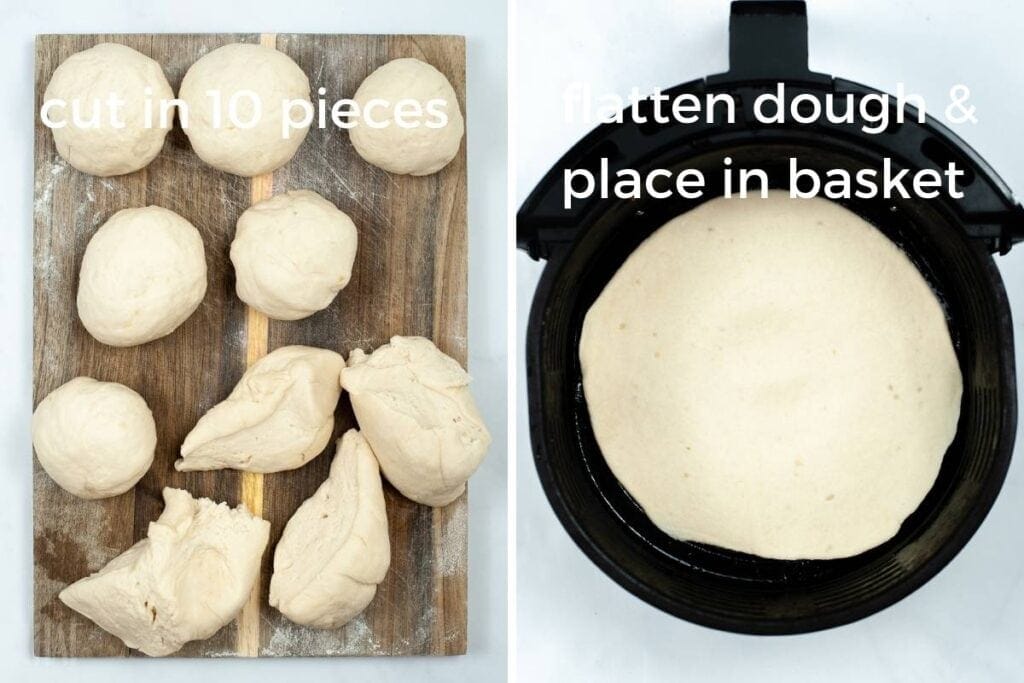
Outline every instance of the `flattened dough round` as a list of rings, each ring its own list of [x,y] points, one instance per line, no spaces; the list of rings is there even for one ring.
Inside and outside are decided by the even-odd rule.
[[[387,122],[387,126],[375,127],[359,120],[350,130],[350,139],[358,154],[370,163],[394,174],[427,175],[435,173],[452,161],[458,152],[465,128],[456,93],[444,74],[429,64],[415,58],[399,58],[391,61],[378,68],[361,83],[354,97],[365,117],[366,106],[377,99],[379,106],[372,106],[370,114],[374,122]],[[439,128],[425,125],[433,119],[428,113],[429,101],[444,100],[447,123]],[[408,103],[398,104],[404,100],[414,100],[419,103],[421,115],[417,117]],[[399,118],[410,126],[398,125]],[[402,107],[396,113],[396,105]]]
[[[822,559],[851,556],[890,540],[932,487],[959,420],[962,379],[941,305],[919,272],[899,248],[864,220],[828,199],[791,200],[786,193],[772,192],[768,199],[715,199],[668,222],[631,254],[586,314],[580,345],[584,389],[595,435],[610,469],[655,524],[671,536],[771,558]]]

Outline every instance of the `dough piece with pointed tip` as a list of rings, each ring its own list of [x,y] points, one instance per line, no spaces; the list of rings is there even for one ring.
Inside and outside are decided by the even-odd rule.
[[[256,362],[247,370],[229,396],[206,413],[187,436],[181,448],[181,458],[174,463],[178,471],[209,470],[226,468],[262,473],[269,473],[298,468],[323,451],[332,435],[335,408],[340,396],[339,375],[345,361],[338,353],[323,349],[297,345],[279,348]]]
[[[361,433],[355,429],[347,431],[341,439],[328,478],[310,498],[305,501],[288,521],[274,554],[274,570],[270,584],[269,603],[294,622],[319,628],[339,628],[363,611],[373,598],[390,565],[390,547],[384,497],[377,460]]]
[[[342,370],[342,386],[348,391],[361,430],[376,455],[385,476],[405,496],[417,502],[433,506],[444,506],[459,497],[465,488],[465,483],[482,461],[491,440],[469,389],[470,377],[455,360],[441,352],[429,339],[397,336],[368,355],[358,348],[350,354],[348,366]]]
[[[158,519],[150,523],[147,537],[111,561],[98,572],[71,584],[59,594],[61,601],[125,642],[127,646],[151,656],[164,656],[176,652],[188,641],[207,639],[237,616],[247,599],[258,575],[261,558],[269,540],[270,523],[253,515],[242,505],[236,508],[204,498],[194,499],[185,490],[165,488],[163,494],[166,507]]]

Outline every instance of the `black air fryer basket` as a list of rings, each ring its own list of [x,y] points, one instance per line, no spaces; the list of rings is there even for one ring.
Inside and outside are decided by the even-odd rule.
[[[517,217],[517,244],[534,258],[548,260],[533,302],[526,338],[530,429],[537,470],[552,507],[574,540],[601,569],[636,596],[676,616],[714,628],[756,634],[786,634],[813,631],[855,621],[895,603],[930,579],[964,546],[983,520],[1002,485],[1012,452],[1017,414],[1012,327],[1004,288],[990,253],[1004,252],[1024,234],[1024,212],[985,160],[938,122],[917,123],[915,116],[876,135],[862,133],[859,125],[819,123],[787,126],[758,124],[751,115],[753,98],[785,80],[788,98],[808,92],[823,100],[827,93],[866,95],[878,92],[863,85],[808,71],[807,26],[804,2],[733,2],[731,7],[729,72],[673,87],[665,94],[727,92],[737,100],[736,125],[689,125],[603,124],[565,154],[528,197]],[[934,487],[892,541],[846,560],[773,561],[670,537],[653,525],[610,472],[595,441],[582,389],[578,344],[584,315],[615,272],[638,244],[670,219],[721,193],[713,184],[727,155],[736,167],[765,167],[774,187],[788,187],[788,157],[798,156],[801,166],[818,170],[879,168],[889,156],[896,168],[944,170],[952,160],[965,170],[962,199],[855,200],[843,203],[897,243],[918,267],[944,305],[964,381],[960,423]],[[699,168],[710,181],[704,199],[579,200],[570,211],[562,209],[564,168],[597,168],[602,158],[609,159],[609,171]]]

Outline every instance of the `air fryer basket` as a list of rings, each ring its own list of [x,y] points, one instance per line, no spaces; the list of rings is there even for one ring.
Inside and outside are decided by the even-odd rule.
[[[701,125],[654,127],[627,123],[600,126],[568,152],[529,196],[516,220],[520,248],[548,261],[534,299],[527,336],[527,368],[531,436],[538,473],[550,502],[573,539],[604,572],[645,601],[687,620],[725,630],[762,634],[801,633],[852,622],[896,602],[930,579],[961,549],[981,523],[1001,487],[1011,455],[1017,421],[1012,327],[1005,291],[989,251],[1006,251],[1022,232],[1024,213],[992,170],[969,147],[936,122],[894,124],[882,135],[865,135],[856,127],[823,123],[793,127],[760,126],[748,114],[726,128]],[[876,226],[905,251],[942,300],[965,382],[959,426],[932,491],[890,542],[852,558],[817,561],[770,560],[669,537],[652,524],[610,472],[594,438],[584,398],[578,356],[580,330],[586,311],[633,249],[666,221],[706,200],[586,200],[569,211],[561,209],[563,168],[593,167],[608,157],[611,169],[700,168],[710,181],[719,176],[723,157],[732,157],[734,167],[754,166],[768,170],[773,187],[787,187],[789,156],[799,157],[802,168],[880,168],[885,156],[899,168],[944,168],[950,160],[967,169],[963,199],[854,200],[844,204]],[[752,98],[786,80],[790,98],[798,93],[872,93],[870,88],[807,71],[806,13],[802,2],[733,2],[730,72],[673,88],[666,93],[724,91],[735,96],[739,110],[748,112]],[[712,183],[705,198],[722,194]]]

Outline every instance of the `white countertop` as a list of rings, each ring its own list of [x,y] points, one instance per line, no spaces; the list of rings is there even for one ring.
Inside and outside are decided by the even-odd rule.
[[[1024,681],[1024,460],[1019,451],[996,505],[972,541],[937,577],[900,603],[859,623],[815,634],[775,638],[732,635],[692,625],[650,607],[615,584],[583,555],[557,521],[541,489],[530,453],[524,388],[523,333],[541,265],[519,253],[517,264],[517,386],[518,670],[520,680],[533,683],[589,681],[893,681]],[[561,92],[572,81],[589,81],[595,93],[614,92],[626,95],[634,84],[648,91],[726,70],[729,3],[724,0],[625,2],[618,0],[519,0],[512,109],[518,132],[515,151],[517,199],[520,204],[546,170],[591,127],[563,123]],[[970,86],[979,124],[952,127],[986,159],[1019,194],[1024,194],[1024,133],[1018,127],[1024,95],[1024,69],[1020,69],[1020,28],[1024,23],[1024,5],[1010,1],[868,0],[841,3],[812,0],[809,6],[811,68],[892,91],[900,80],[935,104],[946,99],[948,88],[959,81]],[[997,259],[1012,304],[1020,367],[1024,369],[1024,249]]]
[[[0,499],[4,507],[0,523],[0,585],[5,594],[0,619],[0,660],[5,680],[149,681],[208,680],[280,681],[284,680],[503,681],[506,664],[506,380],[505,269],[494,265],[506,263],[506,146],[493,144],[496,135],[503,137],[506,123],[506,11],[501,3],[486,7],[471,0],[361,2],[356,0],[216,2],[212,0],[177,0],[173,2],[119,2],[112,0],[50,0],[42,3],[6,0],[0,8],[6,37],[1,48],[5,97],[0,102],[0,178],[3,188],[4,221],[0,273],[0,327],[5,333],[0,349]],[[467,36],[467,105],[470,245],[469,366],[480,407],[493,435],[494,447],[470,484],[469,654],[462,657],[245,660],[41,659],[32,658],[32,556],[30,415],[32,410],[32,316],[33,40],[36,33],[149,32],[257,32],[261,31],[325,33],[453,33]]]

